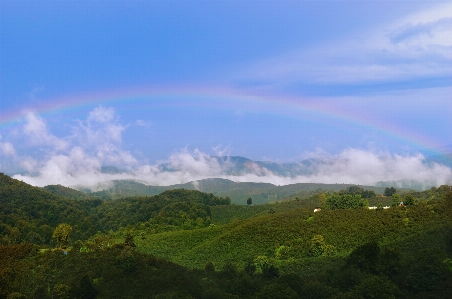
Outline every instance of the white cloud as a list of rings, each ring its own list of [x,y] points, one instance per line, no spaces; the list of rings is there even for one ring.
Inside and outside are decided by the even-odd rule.
[[[20,166],[30,173],[34,173],[38,168],[39,170],[39,163],[34,159],[30,157],[24,156],[26,157],[20,157]]]
[[[452,75],[452,20],[452,3],[447,3],[401,18],[397,21],[342,40],[331,41],[303,51],[293,51],[257,64],[243,73],[241,79],[253,81],[264,82],[269,86],[273,86],[277,82],[279,86],[290,85],[298,82],[311,83],[331,83],[335,84],[352,83],[386,82],[396,80],[409,80],[419,78],[433,78]]]
[[[15,177],[33,185],[42,186],[49,184],[60,184],[71,187],[82,187],[97,190],[104,188],[113,180],[131,179],[151,185],[170,185],[196,181],[208,178],[223,178],[238,182],[262,182],[283,185],[298,183],[346,183],[366,185],[374,185],[381,181],[411,181],[426,188],[452,183],[452,169],[436,163],[427,164],[424,157],[420,154],[403,156],[357,149],[347,149],[339,154],[312,161],[312,165],[305,167],[308,174],[289,177],[281,176],[254,162],[245,163],[244,168],[233,174],[234,166],[230,161],[220,164],[217,159],[195,149],[192,153],[186,149],[173,154],[161,165],[143,165],[126,173],[108,174],[100,172],[101,162],[97,157],[90,156],[80,148],[74,148],[69,155],[54,155],[42,165],[37,176],[19,176]]]
[[[118,121],[113,108],[106,108],[101,106],[91,111],[86,122],[79,122],[78,125],[73,127],[73,133],[71,137],[72,142],[78,146],[82,147],[86,151],[100,160],[102,164],[113,165],[124,165],[129,166],[138,162],[128,151],[123,150],[121,146],[122,142],[122,134],[125,129]]]
[[[102,106],[101,106],[94,109],[89,113],[88,120],[89,123],[96,123],[94,122],[103,123],[109,123],[113,121],[115,116],[115,112],[113,108],[106,108]]]
[[[225,156],[229,156],[232,151],[232,147],[230,146],[223,147],[220,145],[213,147],[212,149],[214,152],[216,156],[221,157]]]
[[[347,183],[367,185],[374,185],[381,181],[396,181],[403,180],[414,181],[426,187],[452,184],[452,169],[436,163],[427,163],[421,154],[399,155],[373,150],[347,149],[336,155],[330,155],[319,147],[312,153],[305,152],[301,158],[312,159],[309,164],[299,164],[300,172],[287,176],[281,175],[256,162],[248,162],[236,166],[230,156],[231,147],[222,148],[218,146],[212,149],[217,158],[197,149],[191,151],[186,148],[175,152],[165,160],[153,165],[138,160],[130,153],[122,148],[122,133],[124,129],[117,120],[113,109],[100,108],[92,111],[86,121],[81,121],[74,128],[71,136],[59,139],[48,131],[43,120],[33,114],[27,116],[27,122],[25,126],[29,132],[40,136],[52,145],[65,143],[60,151],[50,152],[39,162],[32,157],[16,157],[23,167],[34,175],[16,175],[15,177],[33,185],[40,186],[59,184],[71,187],[82,187],[97,190],[108,187],[112,180],[130,179],[143,182],[150,185],[170,185],[211,178],[222,178],[240,182],[264,182],[279,185],[308,182],[323,183]],[[101,168],[108,165],[115,165],[127,171],[119,173],[102,173]],[[1,142],[0,149],[3,153],[14,154],[14,146],[8,142]]]
[[[347,149],[339,154],[330,158],[328,163],[319,163],[316,167],[314,174],[305,177],[301,176],[296,179],[306,181],[329,183],[347,183],[369,185],[374,185],[380,181],[391,181],[410,180],[420,182],[426,187],[452,183],[452,169],[448,167],[436,163],[430,164],[425,163],[425,158],[419,154],[406,156],[386,153],[377,153],[370,151],[355,149]]]
[[[151,126],[152,123],[149,121],[140,120],[136,120],[135,123],[135,125],[142,127],[143,127],[147,128]]]
[[[32,145],[43,145],[47,146],[52,147],[56,150],[62,150],[66,149],[68,145],[66,141],[58,138],[49,132],[47,128],[46,122],[40,117],[32,112],[28,112],[25,116],[26,122],[23,128],[23,132],[29,139]]]
[[[12,143],[10,142],[0,142],[0,155],[3,155],[12,157],[16,156],[16,152],[14,147]]]

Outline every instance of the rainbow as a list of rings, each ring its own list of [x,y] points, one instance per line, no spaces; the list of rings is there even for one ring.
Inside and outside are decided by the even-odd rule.
[[[438,142],[427,137],[406,129],[393,126],[389,123],[370,117],[363,117],[352,111],[348,111],[341,107],[332,105],[316,98],[309,98],[290,96],[280,96],[266,95],[227,88],[213,88],[180,86],[176,87],[169,86],[165,87],[145,87],[129,89],[122,89],[59,97],[47,99],[34,106],[26,108],[0,112],[0,129],[16,125],[22,121],[25,112],[31,111],[44,116],[48,115],[65,113],[100,105],[124,106],[151,107],[155,106],[168,107],[207,107],[215,109],[233,108],[239,105],[249,109],[267,113],[278,114],[288,117],[299,118],[314,117],[318,116],[339,121],[346,124],[382,133],[389,137],[395,138],[416,147],[440,153]]]

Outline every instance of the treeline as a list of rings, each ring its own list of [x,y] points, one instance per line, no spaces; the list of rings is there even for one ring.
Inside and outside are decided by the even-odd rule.
[[[265,262],[243,261],[240,267],[228,263],[218,268],[213,262],[207,261],[204,268],[199,270],[191,270],[151,255],[142,253],[124,243],[103,249],[86,252],[73,250],[65,254],[59,250],[39,252],[35,246],[29,244],[0,246],[0,275],[0,298],[39,298],[43,299],[60,298],[72,299],[119,298],[147,298],[160,299],[165,298],[208,299],[229,298],[259,299],[344,298],[399,298],[403,299],[440,298],[450,298],[452,287],[451,255],[435,250],[425,250],[408,260],[403,259],[403,253],[394,248],[384,247],[375,242],[369,242],[357,247],[344,259],[334,265],[323,269],[310,277],[293,272],[282,272],[278,267]]]
[[[166,191],[158,195],[146,197],[134,197],[123,199],[103,201],[97,198],[83,198],[81,194],[61,186],[52,186],[45,190],[31,186],[0,173],[0,244],[18,244],[22,243],[51,244],[52,231],[61,223],[68,223],[73,227],[72,240],[85,240],[99,231],[104,232],[111,230],[117,230],[123,227],[131,228],[140,226],[153,227],[155,231],[182,229],[190,229],[208,226],[211,222],[210,206],[230,204],[230,199],[218,197],[211,194],[180,189]],[[46,190],[50,190],[62,195],[66,194],[70,197],[76,197],[77,200],[56,195]]]
[[[417,193],[391,194],[395,199],[410,200],[410,205],[378,210],[363,209],[366,199],[360,189],[349,189],[335,193],[322,193],[309,199],[309,203],[305,208],[301,200],[263,206],[229,206],[230,200],[205,193],[180,189],[167,191],[155,196],[125,198],[116,200],[84,199],[67,199],[28,185],[0,174],[0,228],[1,232],[0,259],[0,298],[201,298],[245,298],[249,299],[274,298],[449,298],[452,290],[452,187],[444,186]],[[311,206],[314,201],[326,203],[337,205],[314,213]],[[211,225],[215,214],[225,225]],[[58,249],[39,245],[51,243],[52,235]],[[342,206],[343,199],[349,199],[349,205]],[[72,192],[58,187],[58,192]],[[67,241],[71,233],[72,242]]]

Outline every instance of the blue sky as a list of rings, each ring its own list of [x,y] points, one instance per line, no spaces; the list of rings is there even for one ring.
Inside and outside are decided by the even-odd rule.
[[[452,37],[452,1],[10,1],[0,2],[0,171],[10,173],[24,170],[48,176],[60,172],[74,174],[62,165],[77,165],[75,152],[79,152],[95,171],[99,165],[111,164],[134,169],[143,165],[151,166],[187,153],[198,162],[200,155],[235,155],[257,160],[293,162],[312,157],[340,157],[356,150],[379,158],[416,157],[417,153],[452,144]]]

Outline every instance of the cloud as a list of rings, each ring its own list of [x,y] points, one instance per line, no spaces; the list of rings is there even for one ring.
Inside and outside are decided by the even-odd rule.
[[[0,155],[3,155],[12,157],[16,156],[16,152],[14,147],[12,143],[10,142],[0,142]]]
[[[119,165],[126,169],[136,165],[137,161],[135,157],[122,148],[122,134],[125,129],[119,122],[113,108],[105,108],[101,106],[92,110],[85,121],[78,121],[72,128],[72,134],[60,138],[50,132],[45,121],[39,116],[29,111],[25,116],[25,123],[21,131],[27,142],[25,142],[34,154],[45,155],[38,159],[24,155],[15,155],[15,161],[21,168],[31,173],[33,176],[19,176],[17,177],[38,186],[49,184],[60,184],[70,186],[78,185],[97,186],[100,181],[108,183],[109,179],[100,179],[102,165]],[[3,141],[0,145],[0,152],[10,155],[15,153],[12,143]],[[36,151],[36,147],[50,147],[49,151]]]
[[[176,151],[165,160],[153,165],[139,160],[130,153],[122,148],[122,134],[125,129],[120,123],[113,109],[100,107],[93,110],[85,121],[79,121],[73,128],[71,135],[60,139],[50,133],[42,119],[33,114],[27,115],[25,127],[30,133],[28,137],[34,141],[33,133],[42,137],[40,144],[45,144],[44,140],[53,146],[63,144],[58,151],[49,151],[46,156],[38,160],[34,157],[16,155],[15,160],[20,161],[21,166],[33,174],[27,175],[18,175],[14,177],[36,186],[56,184],[77,188],[88,188],[92,190],[100,190],[109,186],[113,180],[135,180],[151,185],[171,185],[190,182],[210,178],[223,178],[238,182],[261,182],[282,185],[298,183],[346,183],[366,185],[374,185],[382,181],[411,181],[426,188],[452,183],[452,169],[437,163],[429,162],[420,154],[402,155],[379,152],[373,149],[369,150],[348,148],[335,155],[329,154],[319,147],[313,153],[305,152],[301,159],[309,159],[301,163],[291,165],[292,173],[281,171],[269,164],[231,157],[231,147],[223,148],[219,146],[212,148],[214,156],[197,149],[191,151],[187,148]],[[12,142],[0,142],[0,151],[5,155],[14,155],[15,151]],[[104,173],[101,167],[115,165],[125,171],[117,173]]]
[[[232,147],[230,146],[223,147],[220,145],[213,147],[212,149],[216,155],[216,156],[221,157],[225,156],[229,156],[232,151]]]
[[[297,178],[306,181],[307,178],[313,182],[334,183],[346,183],[368,185],[374,185],[381,181],[396,181],[409,180],[418,182],[425,187],[444,185],[452,183],[452,169],[446,166],[435,163],[426,163],[425,157],[420,154],[410,155],[402,155],[376,152],[357,149],[347,149],[339,154],[319,163],[315,167],[314,174],[304,177],[302,176]]]
[[[405,42],[409,42],[416,41],[418,44],[422,39],[426,45],[428,40],[428,44],[435,44],[445,46],[452,46],[452,41],[449,39],[445,39],[441,38],[444,34],[448,34],[452,29],[452,17],[445,17],[431,22],[412,24],[413,23],[408,23],[391,31],[388,35],[392,43],[397,44]]]
[[[452,183],[452,169],[437,163],[427,163],[423,155],[399,155],[356,149],[348,149],[336,155],[312,160],[309,166],[303,166],[306,174],[287,177],[279,174],[255,162],[247,162],[243,165],[234,165],[229,159],[222,163],[216,158],[197,150],[191,152],[185,149],[173,154],[160,165],[144,165],[127,172],[114,174],[105,174],[100,171],[101,162],[97,157],[89,156],[81,148],[74,148],[69,155],[54,155],[42,165],[37,177],[19,175],[15,177],[36,186],[43,186],[49,184],[60,184],[71,187],[82,187],[97,190],[105,188],[113,180],[122,180],[126,179],[138,181],[151,185],[170,185],[190,182],[210,178],[223,178],[238,182],[261,182],[282,185],[301,183],[345,183],[365,185],[375,185],[382,181],[410,181],[424,188]]]
[[[433,7],[399,19],[395,22],[338,40],[318,45],[312,48],[300,51],[294,50],[276,57],[260,62],[244,71],[237,81],[252,85],[257,83],[271,88],[280,88],[302,84],[366,84],[432,78],[452,76],[452,10],[452,3]]]
[[[101,106],[94,109],[89,113],[88,120],[89,123],[97,123],[95,122],[102,123],[109,123],[113,121],[115,117],[115,112],[113,108],[106,108],[102,106]]]
[[[148,121],[140,120],[136,120],[135,123],[135,125],[142,127],[143,127],[147,128],[151,126],[152,123]]]
[[[122,134],[125,129],[125,127],[120,124],[116,116],[113,108],[107,108],[100,106],[91,111],[86,121],[85,122],[79,121],[77,126],[74,126],[71,138],[72,143],[83,148],[87,152],[91,155],[96,156],[103,164],[114,165],[124,165],[129,166],[137,163],[137,160],[127,151],[123,150],[121,146],[122,142]]]
[[[49,132],[47,128],[46,122],[40,117],[32,112],[27,112],[25,117],[26,122],[23,128],[23,132],[28,138],[32,145],[43,145],[47,146],[52,147],[56,150],[62,150],[66,149],[68,145],[66,141],[58,138]]]

